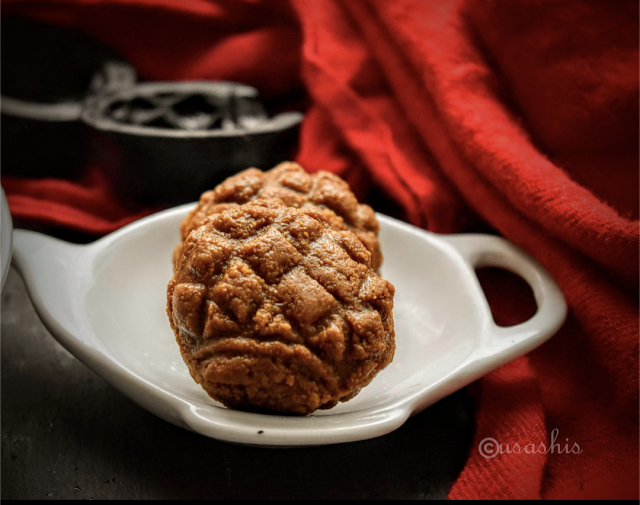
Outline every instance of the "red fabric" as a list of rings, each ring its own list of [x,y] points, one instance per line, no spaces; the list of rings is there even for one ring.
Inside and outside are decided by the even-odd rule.
[[[258,1],[64,0],[4,2],[4,13],[17,12],[83,29],[115,47],[132,62],[143,79],[235,79],[258,87],[266,98],[285,97],[303,84],[310,102],[302,129],[298,161],[310,170],[329,169],[348,179],[361,199],[377,189],[402,209],[405,220],[439,233],[474,231],[475,215],[535,257],[551,273],[565,294],[571,312],[565,325],[547,344],[481,379],[471,387],[477,399],[476,432],[467,463],[450,491],[449,498],[638,498],[638,243],[638,3],[634,1],[504,0],[414,0],[343,2],[329,0],[281,2]],[[67,226],[104,233],[121,225],[125,210],[108,197],[97,207],[87,195],[102,196],[101,184],[87,185],[64,199],[55,199],[61,181],[3,180],[13,213],[52,218]],[[488,437],[522,450],[484,459],[477,446]],[[43,213],[24,203],[24,198],[58,203]],[[560,451],[526,453],[523,449],[551,445],[554,434]],[[519,310],[503,292],[503,310]]]
[[[51,178],[29,179],[12,176],[2,176],[2,186],[6,193],[12,216],[22,222],[48,226],[68,228],[90,234],[104,235],[160,209],[139,209],[134,205],[122,203],[115,193],[104,172],[98,166],[90,166],[78,182]]]

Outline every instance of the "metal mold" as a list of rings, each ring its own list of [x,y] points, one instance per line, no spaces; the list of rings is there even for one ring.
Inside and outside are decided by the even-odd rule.
[[[23,19],[8,17],[2,21],[3,35],[3,86],[0,107],[2,122],[2,174],[26,177],[59,177],[71,179],[78,177],[89,163],[96,163],[108,171],[115,188],[124,198],[148,205],[176,205],[197,199],[202,192],[213,187],[231,174],[252,166],[266,169],[293,156],[303,113],[287,112],[269,117],[255,88],[238,83],[215,81],[178,82],[137,82],[135,69],[112,51],[84,34]]]
[[[103,159],[108,156],[119,191],[128,197],[146,204],[174,205],[196,200],[202,192],[213,187],[231,174],[252,166],[266,169],[290,157],[297,143],[298,128],[303,116],[300,112],[288,112],[269,117],[258,99],[258,91],[252,87],[236,83],[219,82],[171,82],[143,83],[111,93],[102,93],[87,98],[80,119],[93,131],[93,152]]]

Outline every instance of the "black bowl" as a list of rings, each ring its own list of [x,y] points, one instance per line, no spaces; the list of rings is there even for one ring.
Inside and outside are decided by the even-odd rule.
[[[166,82],[144,83],[110,93],[97,94],[86,99],[81,119],[92,131],[92,150],[111,171],[118,190],[128,198],[147,205],[174,205],[196,200],[202,192],[212,188],[230,175],[249,167],[267,169],[291,157],[297,145],[298,131],[303,115],[298,112],[287,112],[269,118],[258,100],[258,91],[252,87],[236,83],[213,81],[209,82]]]

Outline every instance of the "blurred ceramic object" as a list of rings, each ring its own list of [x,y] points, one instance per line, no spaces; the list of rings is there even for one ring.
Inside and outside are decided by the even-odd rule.
[[[13,228],[12,220],[5,193],[1,188],[0,193],[0,247],[1,289],[4,285],[9,269],[12,256]]]

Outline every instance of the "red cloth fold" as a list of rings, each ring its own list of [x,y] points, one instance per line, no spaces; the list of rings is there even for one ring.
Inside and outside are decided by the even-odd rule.
[[[79,181],[71,181],[53,178],[27,179],[14,176],[2,176],[2,186],[5,191],[12,216],[26,223],[71,229],[94,235],[104,235],[160,209],[156,208],[142,209],[138,206],[121,202],[104,172],[98,166],[89,166]]]
[[[481,379],[471,389],[477,397],[476,435],[465,467],[450,492],[449,498],[638,498],[638,168],[638,2],[503,0],[416,0],[339,2],[330,0],[280,2],[270,1],[52,0],[48,2],[26,0],[3,3],[4,13],[16,12],[87,31],[119,50],[146,80],[209,79],[238,80],[258,87],[265,98],[285,98],[303,85],[310,102],[302,128],[298,161],[310,170],[329,169],[348,180],[361,200],[376,190],[398,206],[407,221],[439,233],[472,231],[477,217],[535,257],[555,277],[571,309],[566,324],[547,344]],[[94,178],[75,193],[71,182],[2,178],[13,214],[104,234],[135,217]],[[484,458],[478,445],[488,438],[523,450]],[[524,453],[524,448],[550,447],[555,433],[557,447],[568,450]],[[55,196],[63,185],[67,192],[63,200]]]

